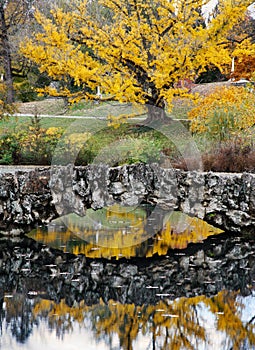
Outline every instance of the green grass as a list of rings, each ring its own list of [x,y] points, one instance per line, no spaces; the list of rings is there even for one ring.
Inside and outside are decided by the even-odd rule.
[[[142,106],[137,108],[133,107],[132,105],[126,104],[121,104],[117,102],[102,102],[98,105],[93,102],[80,102],[75,104],[70,107],[66,113],[67,115],[78,116],[84,116],[107,117],[108,115],[112,115],[116,116],[122,114],[128,114],[137,113],[138,116],[145,117],[145,113],[143,116],[141,114],[145,111],[142,111]],[[175,99],[172,111],[168,113],[172,118],[177,119],[187,119],[187,114],[192,108],[192,103],[187,99]]]
[[[95,156],[100,161],[106,160],[115,165],[142,161],[147,162],[156,161],[160,159],[163,153],[168,157],[172,152],[176,152],[176,140],[171,140],[171,135],[176,134],[179,139],[177,142],[177,148],[182,147],[181,143],[185,143],[185,137],[178,132],[183,130],[178,123],[170,126],[172,130],[169,135],[164,131],[164,127],[169,128],[167,125],[162,128],[162,132],[139,125],[142,121],[130,118],[126,124],[123,124],[118,128],[109,127],[106,118],[110,115],[114,116],[125,115],[138,115],[142,120],[146,118],[143,107],[135,107],[130,104],[122,104],[115,102],[101,102],[98,106],[92,102],[81,102],[72,106],[66,113],[67,116],[74,116],[74,118],[60,117],[40,117],[40,114],[46,114],[54,108],[56,109],[55,102],[59,105],[59,101],[49,100],[40,101],[40,110],[38,114],[40,120],[39,124],[41,128],[46,129],[57,127],[64,129],[70,135],[76,134],[72,139],[83,140],[82,133],[88,133],[92,135],[86,143],[87,149],[82,148],[78,157],[78,162],[92,162]],[[12,116],[7,119],[0,120],[0,137],[11,134],[15,141],[15,134],[23,129],[27,134],[33,118],[26,116],[22,116],[16,117]],[[45,143],[59,143],[63,148],[63,155],[67,152],[65,142],[60,136],[59,140],[49,140]],[[32,104],[25,104],[22,112],[32,113],[29,108],[37,108]],[[10,157],[10,147],[6,143],[5,151],[8,157]],[[179,117],[183,119],[183,112],[180,112],[181,106],[179,103],[178,109]],[[92,119],[75,118],[79,116],[89,117]],[[47,151],[50,156],[51,151]],[[187,109],[187,106],[183,110]]]
[[[143,112],[141,108],[132,106],[131,104],[121,104],[117,102],[100,102],[100,104],[96,104],[93,102],[80,102],[70,107],[66,113],[67,115],[76,116],[83,116],[101,118],[106,118],[110,115],[112,116],[116,116],[124,114],[130,115],[131,114],[136,114],[140,115]]]
[[[77,132],[92,130],[94,129],[94,126],[98,124],[98,120],[88,119],[86,120],[66,118],[65,117],[61,118],[55,118],[54,116],[50,117],[40,118],[40,123],[41,127],[47,129],[53,127],[60,127],[66,129],[75,123],[77,126]],[[4,120],[0,120],[0,135],[4,135],[11,132],[15,132],[28,127],[31,123],[31,117],[12,117]],[[80,121],[80,127],[78,123],[79,123]]]
[[[99,105],[93,101],[89,101],[81,100],[80,102],[70,105],[66,110],[66,106],[63,100],[51,98],[48,98],[40,101],[36,101],[29,103],[21,104],[18,106],[20,113],[25,114],[27,113],[32,114],[36,114],[40,115],[44,114],[53,115],[57,115],[86,116],[107,117],[109,114],[114,115],[123,114],[127,113],[128,114],[137,112],[140,116],[142,106],[134,108],[131,104],[125,103],[122,104],[115,101],[100,101]],[[187,117],[187,113],[192,107],[188,98],[184,99],[176,98],[173,102],[173,109],[170,114],[174,118],[180,119],[184,119]]]

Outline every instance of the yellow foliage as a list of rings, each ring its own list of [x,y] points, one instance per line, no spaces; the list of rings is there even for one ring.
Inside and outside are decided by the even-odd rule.
[[[156,254],[161,255],[166,255],[169,249],[185,249],[191,243],[197,243],[201,242],[210,236],[222,233],[223,231],[214,227],[199,219],[190,217],[184,214],[174,212],[170,215],[166,215],[162,228],[159,226],[154,228],[156,233],[153,239],[151,234],[152,228],[147,226],[146,213],[142,210],[131,210],[131,208],[123,208],[130,211],[119,211],[119,207],[113,206],[99,212],[98,216],[91,217],[87,213],[88,219],[70,215],[62,218],[60,220],[66,227],[66,231],[57,232],[57,226],[53,226],[53,232],[49,228],[48,232],[43,231],[39,228],[28,235],[38,241],[56,248],[64,249],[64,251],[76,254],[85,254],[85,256],[92,258],[105,258],[110,259],[113,257],[117,259],[122,257],[129,258],[138,256],[151,257]]]
[[[188,114],[188,116],[191,121],[191,131],[199,133],[205,133],[214,138],[225,139],[243,130],[249,129],[251,127],[255,124],[255,94],[246,88],[233,86],[231,87],[222,87],[217,89],[212,93],[200,99],[197,104]]]
[[[91,136],[91,133],[85,132],[83,133],[77,133],[71,134],[66,137],[65,138],[65,143],[69,145],[74,147],[75,149],[79,150]]]
[[[252,40],[248,39],[244,39],[246,40],[242,40],[240,44],[236,45],[235,49],[233,51],[233,57],[235,57],[235,69],[232,75],[237,80],[241,78],[251,79],[252,75],[255,70],[254,57],[255,59],[255,44],[250,41]]]
[[[163,0],[158,0],[154,2],[147,2],[143,0],[98,0],[98,5],[101,10],[102,16],[98,16],[90,10],[92,5],[90,0],[74,1],[75,6],[72,13],[59,9],[52,12],[52,19],[45,18],[42,14],[37,13],[36,18],[41,27],[41,32],[36,34],[31,40],[25,41],[21,49],[22,53],[28,58],[38,64],[41,72],[47,72],[50,77],[56,80],[67,81],[71,79],[81,89],[78,95],[82,94],[83,98],[98,98],[95,94],[91,94],[87,88],[95,91],[99,85],[104,96],[123,102],[133,102],[161,107],[167,105],[170,110],[173,97],[183,94],[183,90],[174,88],[175,83],[184,78],[193,78],[209,65],[213,64],[221,69],[230,68],[231,58],[229,48],[221,43],[225,41],[225,37],[234,24],[243,18],[246,9],[253,1],[224,1],[219,3],[220,12],[207,26],[203,25],[204,20],[201,14],[201,6],[206,4],[210,0],[182,0],[174,2]],[[46,89],[46,93],[59,94],[63,92]],[[69,91],[67,95],[73,97],[77,96]],[[102,13],[111,13],[110,19]]]
[[[49,300],[37,299],[32,310],[34,318],[46,317],[52,329],[62,332],[72,331],[77,322],[82,327],[91,325],[95,339],[115,336],[119,341],[119,348],[132,350],[136,348],[134,343],[142,335],[152,338],[155,344],[163,344],[158,349],[194,349],[194,339],[205,348],[212,345],[210,335],[212,331],[203,316],[207,315],[214,323],[215,337],[220,331],[227,343],[231,344],[233,349],[239,350],[245,341],[249,347],[255,346],[254,324],[245,319],[243,312],[244,304],[238,293],[222,291],[212,298],[204,296],[198,296],[190,298],[179,298],[171,301],[167,299],[158,301],[155,305],[148,305],[122,304],[111,300],[106,304],[102,302],[88,307],[83,301],[73,306],[68,306],[63,299],[58,303]],[[9,299],[5,298],[7,312],[14,317],[22,312],[22,301],[18,298]]]
[[[6,98],[6,89],[5,84],[4,84],[0,82],[0,120],[5,117],[9,115],[11,115],[16,111],[16,107],[15,104],[8,104],[5,102]]]

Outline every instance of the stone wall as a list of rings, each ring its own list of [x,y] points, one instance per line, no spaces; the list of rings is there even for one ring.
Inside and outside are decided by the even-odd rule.
[[[37,225],[48,223],[57,216],[73,212],[84,215],[87,207],[91,207],[95,209],[116,203],[124,205],[137,205],[145,202],[154,204],[170,210],[180,210],[186,213],[203,219],[225,230],[239,232],[254,232],[255,222],[255,174],[249,174],[187,172],[174,169],[164,169],[155,164],[136,164],[112,168],[102,165],[93,165],[85,167],[71,167],[33,168],[17,169],[5,167],[0,167],[0,232],[5,233],[11,231],[15,233],[23,232]]]

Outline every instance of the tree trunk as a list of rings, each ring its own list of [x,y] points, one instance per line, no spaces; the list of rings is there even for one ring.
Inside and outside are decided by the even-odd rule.
[[[153,123],[158,122],[165,124],[171,122],[171,118],[166,115],[166,112],[164,108],[157,107],[152,105],[147,105],[147,117],[145,121],[145,124],[149,124]]]
[[[0,3],[0,42],[3,59],[4,76],[6,89],[6,103],[10,104],[14,102],[14,92],[13,83],[12,70],[11,53],[9,41],[8,36],[8,30],[7,25],[5,20],[5,16],[4,5]]]

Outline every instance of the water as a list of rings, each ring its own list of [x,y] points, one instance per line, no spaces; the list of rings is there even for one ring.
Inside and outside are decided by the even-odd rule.
[[[5,295],[1,307],[1,349],[29,349],[38,350],[42,349],[53,350],[59,349],[66,350],[84,348],[88,350],[121,349],[129,350],[176,349],[230,349],[255,349],[255,296],[241,297],[238,293],[230,292],[221,292],[211,299],[201,295],[190,299],[182,298],[172,301],[165,299],[154,305],[141,306],[122,304],[111,301],[107,304],[102,303],[88,307],[83,301],[71,307],[66,304],[64,300],[57,304],[53,301],[35,297],[31,298],[18,294]]]
[[[81,218],[73,214],[54,221],[46,228],[39,228],[29,234],[29,238],[1,239],[0,247],[0,350],[72,350],[76,349],[97,350],[162,350],[166,349],[223,350],[255,350],[255,243],[253,237],[240,237],[225,233],[197,219],[188,217],[180,213],[169,213],[165,211],[153,212],[153,208],[142,206],[138,208],[120,208],[115,206],[95,212],[89,210],[86,217]]]
[[[170,212],[158,209],[154,211],[153,208],[147,206],[133,207],[122,207],[114,206],[95,211],[89,208],[85,217],[80,217],[74,213],[55,220],[46,228],[38,228],[30,233],[28,236],[40,242],[62,250],[66,252],[77,254],[85,254],[85,256],[93,258],[112,258],[151,257],[156,254],[161,255],[166,255],[169,249],[184,249],[191,243],[196,243],[201,242],[210,236],[222,233],[223,231],[212,226],[201,220],[184,214],[179,212]]]

